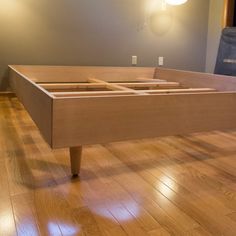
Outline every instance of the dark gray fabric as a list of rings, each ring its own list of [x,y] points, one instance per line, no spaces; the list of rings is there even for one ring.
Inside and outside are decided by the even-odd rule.
[[[215,69],[214,73],[217,74],[229,75],[236,76],[236,27],[228,27],[224,29],[223,29],[222,33],[219,47],[218,52]]]

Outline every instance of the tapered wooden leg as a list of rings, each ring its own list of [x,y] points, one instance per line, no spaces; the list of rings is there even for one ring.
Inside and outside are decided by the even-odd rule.
[[[70,156],[71,168],[71,172],[73,176],[78,176],[80,172],[81,161],[82,151],[82,146],[78,146],[76,147],[70,147]]]

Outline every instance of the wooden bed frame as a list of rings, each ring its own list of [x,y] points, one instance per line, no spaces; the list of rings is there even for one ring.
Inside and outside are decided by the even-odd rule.
[[[203,73],[176,70],[161,68],[117,67],[82,67],[48,66],[31,66],[11,65],[10,70],[10,81],[11,87],[25,107],[38,127],[46,142],[53,148],[70,148],[71,169],[73,175],[79,174],[81,158],[82,145],[104,143],[116,141],[136,139],[170,135],[184,134],[203,131],[236,129],[236,78]]]

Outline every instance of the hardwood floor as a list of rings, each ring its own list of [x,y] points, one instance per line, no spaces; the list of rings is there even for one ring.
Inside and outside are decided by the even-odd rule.
[[[15,97],[8,95],[0,95],[0,236],[17,235],[23,236],[44,235],[63,235],[120,236],[127,235],[144,236],[189,235],[193,236],[204,235],[236,235],[236,132],[214,132],[154,139],[89,146],[85,147],[83,151],[81,178],[71,178],[68,149],[61,149],[52,151],[43,140],[34,124],[22,106]]]

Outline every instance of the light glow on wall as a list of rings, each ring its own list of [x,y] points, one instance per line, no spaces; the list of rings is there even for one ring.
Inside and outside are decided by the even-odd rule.
[[[146,10],[147,14],[153,14],[151,13],[155,12],[159,10],[162,10],[163,5],[165,5],[165,1],[163,0],[150,0],[146,2]]]
[[[13,0],[0,0],[1,5],[0,10],[0,15],[1,17],[5,16],[13,18],[17,15],[15,14],[21,14],[23,11],[25,7],[25,4],[21,4],[23,3],[21,1]]]
[[[183,4],[187,2],[187,0],[165,0],[167,4],[172,5],[179,5]]]

